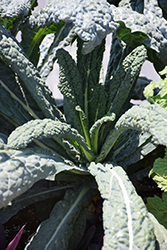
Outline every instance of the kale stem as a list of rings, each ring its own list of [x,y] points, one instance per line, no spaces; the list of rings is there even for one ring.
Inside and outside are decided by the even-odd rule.
[[[47,27],[43,28],[40,28],[34,37],[27,52],[27,55],[29,58],[34,48],[40,37],[43,33]]]

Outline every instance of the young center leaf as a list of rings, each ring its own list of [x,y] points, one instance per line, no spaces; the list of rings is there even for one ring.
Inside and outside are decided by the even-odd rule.
[[[113,166],[110,162],[103,165],[99,163],[97,164],[92,162],[89,167],[90,173],[95,176],[96,181],[98,185],[98,188],[104,201],[103,204],[103,215],[104,237],[103,250],[116,249],[127,249],[131,250],[136,249],[146,249],[150,250],[155,249],[156,239],[154,235],[153,226],[148,216],[148,213],[144,203],[140,197],[137,194],[134,187],[128,178],[122,167],[117,166]]]

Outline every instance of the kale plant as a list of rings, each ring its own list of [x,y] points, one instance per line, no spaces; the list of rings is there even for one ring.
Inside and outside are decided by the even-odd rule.
[[[154,65],[157,71],[162,70],[167,63],[167,34],[166,29],[167,5],[164,1],[134,0],[110,1],[103,0],[95,1],[82,0],[68,1],[52,0],[40,10],[33,11],[38,1],[1,1],[0,8],[1,17],[0,34],[0,107],[1,128],[0,141],[0,220],[2,225],[21,209],[34,202],[34,197],[39,200],[46,199],[48,193],[66,191],[64,199],[56,202],[48,219],[43,221],[37,230],[36,234],[24,249],[75,249],[81,240],[85,230],[88,208],[90,203],[99,193],[103,199],[103,220],[104,236],[103,249],[165,249],[167,245],[165,239],[167,232],[148,211],[143,201],[136,191],[128,176],[130,165],[142,159],[160,145],[167,146],[167,131],[166,127],[167,111],[162,107],[156,104],[144,103],[140,105],[132,105],[130,101],[133,97],[138,99],[142,95],[143,85],[138,84],[140,70],[145,60],[150,60]],[[58,86],[64,97],[63,112],[58,108],[50,90],[45,83],[46,78],[52,70],[56,59],[59,65],[59,81]],[[33,185],[41,179],[54,180],[68,181],[69,185],[47,190],[42,188],[36,189]],[[103,78],[102,62],[105,49],[105,38],[108,33],[112,33],[112,39],[107,74]],[[68,44],[76,48],[72,55],[64,49]],[[17,41],[15,37],[21,31],[21,42]]]

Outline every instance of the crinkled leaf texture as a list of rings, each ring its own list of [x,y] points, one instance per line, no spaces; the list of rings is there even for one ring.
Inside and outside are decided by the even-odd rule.
[[[136,36],[135,42],[138,42],[137,39],[141,38],[141,43],[152,49],[156,52],[156,55],[159,59],[159,64],[163,63],[162,67],[163,66],[167,64],[167,58],[166,54],[167,44],[166,40],[167,34],[166,32],[167,22],[162,16],[158,17],[157,16],[156,14],[150,11],[148,16],[146,12],[146,14],[145,15],[138,13],[128,8],[118,7],[112,6],[113,13],[115,22],[122,22],[128,27],[122,30],[122,31],[126,36],[126,32],[127,28],[131,29],[131,33],[135,35],[135,34],[140,33],[140,37]],[[127,36],[124,37],[126,43],[128,44],[129,43],[129,39],[126,40]],[[154,62],[158,59],[154,58],[151,58],[155,61]],[[162,69],[160,66],[159,70]],[[144,38],[142,41],[142,37]],[[152,53],[151,50],[150,53]],[[148,1],[151,2],[153,1]]]
[[[16,197],[28,190],[34,183],[41,179],[53,179],[55,175],[62,171],[67,170],[71,170],[73,169],[82,171],[83,169],[76,166],[73,163],[53,154],[50,151],[39,148],[29,148],[21,150],[17,150],[7,149],[5,145],[3,149],[0,150],[0,208],[7,206],[9,202],[10,202]]]
[[[42,111],[46,118],[47,117],[53,119],[56,117],[62,120],[64,120],[63,115],[60,111],[56,106],[56,104],[55,100],[52,96],[52,94],[48,87],[45,84],[43,80],[40,76],[39,73],[32,63],[28,60],[27,56],[24,53],[21,47],[18,43],[5,28],[4,29],[0,23],[0,54],[11,67],[12,70],[19,76],[22,81],[22,82],[26,87]]]
[[[148,216],[148,213],[144,203],[140,197],[137,194],[134,187],[128,178],[126,174],[122,168],[118,166],[114,166],[110,163],[106,163],[105,165],[99,164],[101,163],[96,164],[92,162],[89,167],[90,173],[95,176],[96,181],[101,195],[104,200],[103,205],[103,221],[104,231],[105,235],[104,240],[103,250],[112,249],[132,249],[151,249],[149,250],[155,249],[155,244],[156,240],[154,235],[153,226]]]
[[[153,136],[152,137],[152,141],[153,143],[158,145],[159,144],[166,146],[167,146],[167,128],[166,130],[167,122],[167,111],[163,108],[161,106],[154,104],[144,103],[138,106],[136,105],[127,111],[120,117],[115,125],[115,127],[110,133],[106,139],[105,143],[103,145],[99,156],[97,157],[96,162],[102,161],[107,155],[118,139],[124,132],[130,129],[144,132],[148,133]]]
[[[20,0],[14,1],[16,0],[1,0],[0,9],[0,14],[2,18],[11,18],[16,17],[20,15],[26,16],[27,15],[28,15],[32,0],[30,1]]]
[[[152,222],[154,226],[154,232],[156,236],[157,240],[158,238],[159,249],[162,250],[166,250],[167,248],[167,231],[165,227],[160,224],[154,216],[153,214],[149,213],[148,212],[149,217]]]
[[[8,147],[17,148],[23,148],[36,139],[51,138],[55,138],[55,140],[63,138],[66,139],[70,139],[78,142],[80,146],[81,146],[91,154],[93,155],[93,153],[90,149],[85,141],[85,139],[80,135],[76,129],[72,128],[69,124],[58,121],[55,121],[50,119],[46,119],[40,120],[41,119],[36,119],[30,121],[23,125],[17,128],[12,132],[8,138]]]
[[[70,238],[73,238],[73,230],[82,230],[82,236],[79,231],[77,236],[81,239],[85,229],[86,223],[86,216],[82,216],[86,213],[81,208],[87,206],[93,197],[94,192],[87,186],[77,186],[74,191],[67,191],[63,201],[57,202],[52,211],[50,215],[50,218],[43,222],[42,223],[37,230],[37,234],[33,238],[29,244],[27,245],[26,249],[47,250],[52,250],[69,249],[68,245]],[[80,219],[80,221],[77,220]],[[76,243],[75,246],[76,247]]]
[[[146,50],[143,45],[139,46],[132,51],[119,65],[117,69],[115,71],[113,75],[113,77],[110,81],[110,84],[108,98],[108,103],[107,110],[108,110],[117,114],[115,115],[119,115],[120,111],[128,96],[133,85],[137,78],[140,71],[141,67],[145,60],[147,56],[147,54]],[[125,91],[126,88],[126,93]]]
[[[56,23],[61,20],[67,23],[73,23],[75,32],[81,39],[85,42],[83,46],[83,50],[85,54],[90,53],[96,46],[100,44],[103,38],[108,34],[116,30],[119,25],[113,21],[112,9],[110,5],[104,0],[96,1],[80,0],[70,1],[62,0],[64,1],[55,0],[51,0],[48,5],[47,5],[40,10],[33,13],[30,18],[29,21],[32,26],[36,25],[40,27],[40,26],[44,26],[50,23]]]

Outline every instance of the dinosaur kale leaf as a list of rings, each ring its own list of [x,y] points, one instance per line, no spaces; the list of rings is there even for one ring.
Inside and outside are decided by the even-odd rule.
[[[52,0],[45,7],[40,10],[33,13],[30,18],[29,22],[31,26],[37,25],[39,27],[43,27],[51,23],[57,23],[61,20],[67,23],[73,23],[75,29],[74,30],[77,35],[84,41],[83,48],[84,53],[86,54],[92,51],[96,46],[100,44],[103,38],[108,34],[116,30],[118,26],[118,24],[114,22],[113,18],[112,9],[110,5],[104,0],[98,1],[76,0],[72,2],[58,1]]]
[[[153,105],[148,104],[150,103],[143,103],[142,105],[138,106],[134,106],[122,115],[118,120],[115,125],[115,127],[110,133],[107,137],[105,142],[102,147],[100,154],[97,158],[96,160],[97,162],[101,161],[105,158],[119,138],[126,131],[130,129],[144,132],[148,133],[152,135],[152,141],[156,144],[160,144],[166,146],[167,144],[167,133],[165,127],[166,127],[167,117],[167,113],[165,109],[155,104]],[[153,118],[156,117],[156,120]]]
[[[18,17],[19,15],[26,16],[28,15],[30,7],[31,7],[31,1],[33,0],[29,1],[19,0],[18,1],[12,0],[2,0],[1,2],[0,9],[1,17],[4,18],[9,18]]]
[[[27,246],[27,249],[32,249],[34,246],[36,249],[40,249],[44,246],[49,249],[67,249],[69,245],[68,246],[69,241],[73,239],[73,233],[77,226],[77,230],[78,239],[73,243],[76,248],[79,239],[80,241],[83,235],[86,225],[86,217],[84,211],[85,205],[89,203],[93,197],[94,193],[89,187],[85,186],[76,186],[75,190],[67,191],[65,196],[63,200],[56,203],[50,215],[50,218],[43,222],[37,230],[38,234],[33,237],[32,244],[30,241],[30,245]],[[47,230],[49,226],[50,230]],[[78,230],[81,230],[80,233]],[[45,235],[45,237],[42,236]],[[75,248],[70,248],[73,249]]]
[[[62,171],[67,170],[73,169],[77,170],[82,171],[82,168],[77,167],[71,162],[66,160],[61,157],[55,155],[49,151],[45,149],[38,148],[29,149],[29,148],[21,150],[10,150],[6,148],[0,150],[0,170],[1,168],[0,175],[0,207],[7,206],[9,202],[10,202],[16,197],[28,190],[34,183],[41,179],[53,179],[55,175]]]
[[[149,59],[153,62],[155,66],[158,71],[162,70],[166,64],[167,60],[166,53],[167,42],[166,41],[166,31],[167,21],[160,15],[153,12],[149,11],[147,16],[147,10],[145,12],[146,14],[141,14],[136,12],[131,9],[123,7],[119,7],[117,8],[113,6],[112,8],[114,17],[114,20],[121,24],[118,30],[118,36],[124,40],[129,45],[134,47],[135,43],[139,44],[143,44],[147,47]],[[129,28],[132,34],[130,36]],[[149,1],[150,5],[152,1]],[[148,9],[150,10],[151,5]],[[125,24],[120,23],[122,22]]]
[[[154,249],[155,241],[152,224],[148,216],[148,213],[144,204],[137,194],[134,188],[131,184],[126,174],[122,168],[118,166],[113,166],[110,162],[103,165],[99,163],[97,164],[91,162],[89,169],[92,175],[94,175],[98,185],[99,190],[103,199],[104,199],[103,206],[103,212],[104,226],[105,236],[104,240],[103,249],[107,250],[108,249],[139,249],[143,248],[148,249]],[[145,241],[139,240],[145,238]],[[136,214],[136,207],[138,211]]]

